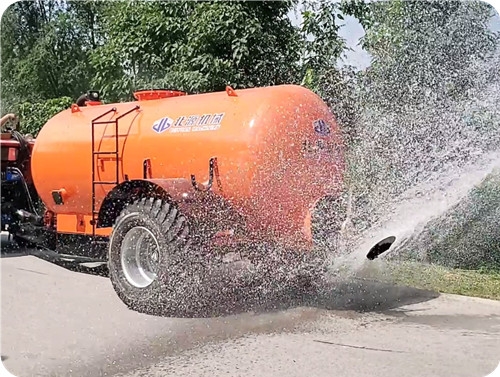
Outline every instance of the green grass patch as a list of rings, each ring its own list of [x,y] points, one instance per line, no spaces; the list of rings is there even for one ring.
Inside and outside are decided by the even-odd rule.
[[[436,265],[430,265],[412,262],[382,262],[371,265],[361,272],[363,277],[391,282],[391,283],[439,292],[491,299],[500,300],[500,272],[496,271],[480,270],[475,271],[471,270],[453,269]]]

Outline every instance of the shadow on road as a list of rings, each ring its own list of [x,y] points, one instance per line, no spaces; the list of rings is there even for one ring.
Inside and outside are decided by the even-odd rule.
[[[392,285],[387,283],[372,281],[366,281],[353,278],[331,282],[316,289],[300,293],[300,289],[295,290],[291,289],[287,292],[270,292],[265,295],[248,293],[243,289],[233,296],[222,294],[197,312],[189,313],[179,313],[180,316],[186,316],[207,317],[236,314],[251,311],[261,313],[291,309],[297,307],[311,307],[335,311],[384,312],[407,305],[428,301],[438,297],[439,293],[415,288]]]
[[[385,311],[398,308],[402,306],[424,302],[439,297],[439,293],[427,290],[418,289],[410,287],[399,286],[381,282],[356,280],[354,278],[350,281],[339,281],[329,288],[320,290],[316,296],[311,299],[315,306],[322,307],[326,309],[333,309],[352,310],[361,312],[374,311]]]

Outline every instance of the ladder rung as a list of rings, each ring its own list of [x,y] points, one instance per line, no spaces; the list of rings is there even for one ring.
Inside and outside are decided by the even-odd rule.
[[[114,112],[116,113],[116,107],[109,110],[93,120],[91,124],[92,138],[93,141],[92,146],[92,220],[91,220],[93,240],[92,245],[92,250],[97,243],[95,239],[96,235],[96,229],[99,215],[99,211],[96,210],[95,192],[98,185],[119,185],[120,181],[118,171],[119,167],[120,153],[118,145],[119,142],[118,137],[127,137],[129,134],[120,135],[118,129],[119,124],[118,120],[136,110],[140,109],[140,106],[135,106],[134,108],[124,113],[117,118],[112,120],[99,120],[109,113]],[[116,180],[112,181],[96,181],[96,172],[94,168],[95,161],[95,157],[100,155],[116,156]],[[115,138],[115,144],[116,151],[97,151],[94,142],[96,135],[96,125],[103,125],[106,124],[113,124],[115,127],[114,135],[102,135],[101,138]]]
[[[113,184],[117,185],[120,183],[116,181],[93,181],[94,186],[95,185],[100,184]]]
[[[98,152],[93,152],[94,155],[109,155],[113,154],[118,155],[118,152],[112,151],[96,151]]]
[[[110,138],[128,137],[130,135],[126,134],[113,134],[109,135],[103,135],[102,137],[103,139]]]

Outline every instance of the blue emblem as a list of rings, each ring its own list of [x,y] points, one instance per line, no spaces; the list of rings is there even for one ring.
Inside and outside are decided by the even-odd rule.
[[[162,133],[169,129],[173,124],[174,122],[174,120],[170,118],[166,117],[165,117],[155,122],[152,127],[153,130],[158,133]]]
[[[320,119],[313,122],[314,131],[318,134],[322,136],[326,136],[330,134],[331,130],[330,126],[324,121],[324,120]]]

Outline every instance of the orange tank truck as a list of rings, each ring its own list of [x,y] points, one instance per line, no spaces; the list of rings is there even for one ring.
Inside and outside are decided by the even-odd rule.
[[[335,194],[340,186],[344,164],[341,152],[342,144],[336,123],[326,104],[315,94],[300,86],[286,85],[224,92],[159,98],[169,93],[159,91],[150,100],[151,92],[136,93],[137,102],[82,107],[61,112],[48,121],[38,135],[32,157],[33,179],[39,195],[50,211],[57,214],[57,232],[92,234],[92,120],[111,109],[116,108],[98,121],[110,121],[137,107],[118,121],[118,138],[115,138],[115,127],[113,123],[95,124],[95,153],[115,151],[115,142],[118,141],[118,181],[144,179],[144,163],[149,161],[148,178],[190,180],[193,174],[199,184],[209,181],[209,160],[216,156],[221,187],[214,183],[213,190],[225,199],[245,217],[247,228],[250,233],[271,233],[277,237],[309,235],[304,226],[309,210],[317,199],[329,194]],[[113,182],[116,177],[116,154],[95,155],[95,181]],[[95,210],[99,210],[106,195],[114,188],[114,184],[96,184],[95,189]],[[53,192],[62,192],[63,204],[55,204]],[[109,236],[111,227],[96,230],[97,234]],[[83,224],[77,223],[84,215]],[[188,184],[186,192],[193,191]]]
[[[165,89],[134,92],[135,101],[103,105],[97,92],[91,92],[49,120],[37,135],[31,155],[31,175],[36,192],[45,206],[45,213],[13,212],[14,220],[45,231],[44,242],[61,254],[66,239],[78,244],[69,253],[76,255],[86,255],[106,263],[111,281],[118,295],[129,308],[148,313],[168,313],[175,309],[168,288],[181,284],[187,257],[195,255],[202,265],[207,255],[212,255],[213,246],[230,246],[266,242],[277,243],[296,250],[311,250],[314,245],[311,228],[315,205],[326,198],[335,200],[342,189],[344,166],[343,144],[339,128],[327,105],[313,92],[298,85],[282,85],[239,90],[227,87],[225,91],[192,95]],[[27,225],[17,232],[18,237],[28,237]]]

